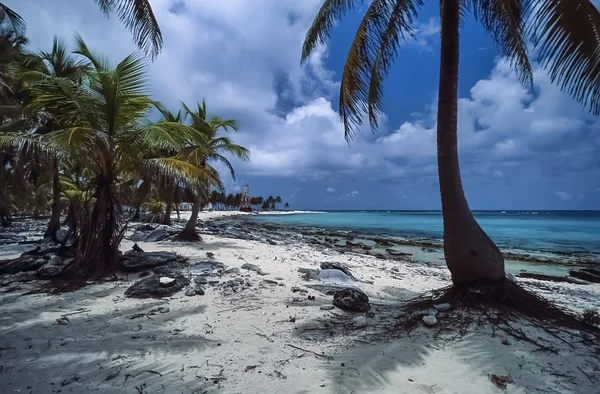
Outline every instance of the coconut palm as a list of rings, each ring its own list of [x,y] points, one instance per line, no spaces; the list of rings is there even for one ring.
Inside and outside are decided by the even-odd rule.
[[[162,45],[162,33],[155,17],[149,0],[94,0],[104,14],[108,17],[116,13],[121,21],[131,33],[138,47],[152,59],[160,52]],[[26,25],[23,19],[14,11],[2,3],[0,3],[0,27],[7,27],[19,35],[24,34]]]
[[[520,80],[527,86],[532,85],[532,72],[526,40],[531,39],[540,62],[549,72],[552,80],[595,114],[600,112],[600,15],[594,5],[588,0],[441,0],[441,54],[437,120],[437,140],[438,168],[444,223],[444,254],[453,282],[458,285],[487,280],[495,281],[505,278],[504,259],[498,248],[474,219],[466,200],[460,176],[457,143],[457,103],[460,15],[470,11],[489,33],[514,67]],[[367,9],[348,53],[341,82],[339,111],[345,126],[346,139],[351,139],[356,128],[363,124],[363,118],[366,113],[373,129],[377,128],[383,94],[382,82],[394,61],[401,41],[412,34],[411,24],[417,16],[423,0],[373,0]],[[341,18],[360,1],[354,0],[325,0],[307,34],[302,51],[302,61],[306,60],[329,35],[337,19]]]
[[[90,65],[82,59],[76,57],[69,51],[67,43],[55,36],[53,40],[52,50],[50,52],[42,51],[30,56],[13,70],[27,86],[38,83],[42,83],[51,79],[64,79],[76,83],[80,83]],[[52,175],[52,187],[53,195],[50,221],[44,235],[54,238],[60,226],[61,197],[59,165],[57,157],[50,160]],[[42,125],[36,130],[36,134],[45,134],[64,127],[56,122],[57,114],[53,113],[53,108],[41,109],[39,116],[42,120]]]
[[[278,195],[275,199],[276,206],[276,210],[280,209],[278,207],[278,203],[279,205],[282,201],[282,198],[279,196]]]
[[[171,157],[146,158],[146,152],[165,147],[182,146],[197,131],[180,123],[166,122],[148,123],[143,120],[155,103],[147,96],[147,81],[143,57],[135,54],[126,57],[114,67],[104,58],[92,52],[81,38],[76,36],[77,53],[91,64],[83,84],[78,84],[66,79],[51,79],[34,87],[34,100],[30,106],[31,111],[49,107],[56,116],[57,123],[66,126],[42,137],[42,143],[48,149],[64,155],[71,161],[88,169],[91,175],[89,190],[92,198],[83,204],[78,221],[79,232],[76,236],[76,260],[72,273],[85,278],[102,276],[114,267],[118,259],[118,248],[124,232],[123,219],[119,187],[122,180],[128,180],[128,174],[138,171],[154,178],[174,179],[178,182],[193,184],[197,182],[211,183],[215,180],[207,171]]]
[[[232,119],[225,119],[213,114],[209,115],[206,108],[206,103],[203,99],[202,104],[198,103],[195,110],[190,109],[187,105],[183,104],[184,112],[191,122],[191,127],[198,131],[203,137],[201,144],[195,144],[188,146],[180,152],[179,157],[194,165],[207,169],[212,173],[216,172],[210,165],[211,161],[221,163],[228,168],[233,179],[235,179],[235,171],[230,161],[225,155],[229,154],[243,161],[249,161],[250,157],[248,149],[232,142],[228,137],[218,135],[222,131],[238,131],[239,127],[238,122]],[[202,201],[209,202],[209,185],[192,190],[193,202],[191,215],[185,227],[177,237],[182,240],[198,240],[199,238],[195,230],[199,211],[202,205]]]

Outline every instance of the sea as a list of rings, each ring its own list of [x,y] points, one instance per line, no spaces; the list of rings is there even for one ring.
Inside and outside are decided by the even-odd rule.
[[[480,225],[504,252],[534,256],[550,256],[553,261],[563,262],[566,267],[579,261],[585,261],[587,265],[600,265],[600,211],[474,211],[474,216]],[[405,240],[426,241],[442,245],[443,225],[441,211],[326,211],[322,212],[277,215],[253,215],[252,220],[268,222],[288,226],[300,226],[351,233],[357,238],[363,236],[390,236]],[[542,272],[548,272],[553,270],[546,269]]]

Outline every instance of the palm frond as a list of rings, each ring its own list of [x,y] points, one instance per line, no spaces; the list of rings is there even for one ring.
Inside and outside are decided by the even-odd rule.
[[[171,148],[175,149],[182,148],[192,141],[196,143],[201,143],[207,146],[208,142],[198,131],[191,127],[177,122],[173,122],[159,121],[142,127],[135,137],[144,140],[151,146],[158,148]]]
[[[521,0],[466,0],[466,9],[471,9],[475,17],[491,35],[496,44],[500,47],[503,56],[507,57],[515,70],[519,79],[525,86],[533,86],[533,72],[529,60],[527,47],[525,42],[524,27],[524,12]]]
[[[346,140],[352,139],[355,129],[363,124],[363,113],[368,112],[372,128],[376,129],[378,125],[377,119],[381,111],[382,87],[382,82],[397,55],[397,50],[401,39],[412,36],[413,32],[410,26],[417,12],[417,8],[422,4],[422,0],[374,0],[365,13],[351,46],[344,68],[340,90],[340,103],[339,107],[340,115],[344,123]]]
[[[305,62],[316,49],[319,45],[323,44],[329,36],[332,29],[336,21],[342,18],[345,14],[353,9],[357,3],[362,3],[362,0],[325,0],[306,35],[302,50],[302,55],[301,62]]]
[[[26,24],[22,17],[11,9],[2,3],[0,3],[0,25],[8,24],[11,26],[12,32],[17,35],[24,35],[26,28]]]
[[[217,188],[222,189],[223,185],[217,173],[205,168],[200,167],[182,160],[172,157],[167,158],[156,158],[145,160],[143,167],[143,176],[162,182],[169,180],[181,185],[185,185],[188,187],[198,187],[208,185]]]
[[[121,21],[132,34],[137,45],[141,49],[152,59],[156,57],[160,51],[163,43],[162,34],[160,28],[152,10],[149,0],[94,0],[108,17],[111,13],[116,12]]]
[[[525,12],[529,14],[527,34],[532,40],[539,59],[543,67],[548,70],[552,81],[557,83],[561,90],[565,91],[585,107],[589,107],[589,111],[599,116],[600,112],[600,13],[590,0],[523,0]]]

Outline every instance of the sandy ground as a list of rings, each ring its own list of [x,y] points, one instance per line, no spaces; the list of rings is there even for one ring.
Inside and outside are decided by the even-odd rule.
[[[206,251],[229,268],[240,268],[246,261],[255,264],[270,274],[263,276],[245,270],[215,278],[223,282],[238,275],[249,280],[253,287],[227,296],[218,287],[208,287],[204,296],[185,297],[183,291],[163,300],[143,300],[124,298],[124,292],[137,277],[85,287],[77,292],[58,295],[23,295],[23,291],[0,295],[0,392],[9,393],[351,393],[599,393],[600,362],[590,349],[580,344],[571,345],[538,329],[523,326],[524,332],[544,345],[555,348],[556,352],[542,351],[534,345],[488,329],[475,329],[465,336],[452,339],[436,337],[431,329],[421,328],[401,338],[389,339],[390,325],[404,300],[422,292],[450,284],[446,270],[329,251],[318,251],[307,245],[284,246],[203,235],[204,244],[186,244],[168,242],[139,244],[145,251],[162,250],[178,252],[190,258],[189,276],[194,276],[194,263],[206,259]],[[366,328],[354,329],[349,322],[355,315],[338,310],[324,311],[319,306],[331,304],[331,297],[314,290],[299,275],[297,268],[317,268],[322,261],[346,262],[360,281],[357,285],[370,296],[375,315]],[[589,287],[585,297],[570,284],[551,284],[545,293],[577,310],[598,304],[599,287]],[[509,375],[512,380],[505,391],[491,384],[488,374]],[[227,213],[201,213],[201,220]],[[292,293],[295,286],[308,290],[308,294]],[[130,249],[132,242],[123,241],[122,250]],[[315,301],[307,300],[307,295],[315,295]],[[265,279],[278,282],[270,285]]]

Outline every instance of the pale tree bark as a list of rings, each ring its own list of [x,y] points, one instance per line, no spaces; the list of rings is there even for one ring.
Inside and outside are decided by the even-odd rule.
[[[438,167],[444,227],[444,252],[447,265],[451,273],[453,282],[458,285],[482,281],[494,281],[502,279],[505,274],[503,256],[495,244],[482,229],[473,217],[464,194],[459,168],[457,130],[457,100],[459,49],[460,0],[441,0],[443,4],[441,8],[441,52],[437,126],[437,145]]]
[[[196,227],[199,213],[201,205],[201,199],[200,195],[194,194],[194,198],[192,206],[191,216],[183,230],[178,234],[177,239],[184,241],[199,241],[200,238],[196,231]]]
[[[55,160],[53,160],[53,201],[50,221],[48,225],[47,229],[44,235],[46,237],[51,237],[55,240],[56,233],[60,228],[61,195],[60,182],[60,176],[58,166],[58,162]]]

